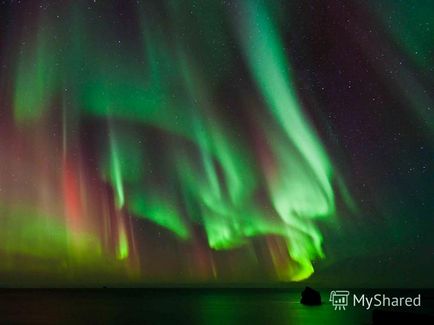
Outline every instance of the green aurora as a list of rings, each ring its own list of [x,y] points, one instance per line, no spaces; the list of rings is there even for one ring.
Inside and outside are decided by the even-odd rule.
[[[0,97],[0,110],[9,112],[10,120],[2,123],[1,155],[0,192],[0,256],[5,262],[0,267],[0,274],[12,273],[19,268],[73,282],[90,274],[109,282],[244,281],[243,262],[251,269],[246,280],[301,281],[314,274],[314,262],[325,258],[323,228],[338,230],[340,210],[357,211],[356,206],[332,155],[321,138],[324,134],[306,107],[310,102],[300,96],[299,84],[290,54],[294,53],[288,41],[292,24],[282,12],[292,9],[280,1],[243,1],[229,11],[218,1],[165,1],[156,3],[126,2],[115,10],[110,1],[92,4],[77,1],[31,9],[35,13],[25,28],[10,29],[6,35],[10,74],[1,78],[3,87],[10,95]],[[399,45],[404,49],[429,46],[423,41],[418,45],[405,42]],[[390,29],[391,35],[398,38],[404,31]],[[422,67],[430,65],[425,59],[414,59]],[[113,12],[130,12],[128,19]],[[16,169],[27,170],[23,175],[15,176]],[[238,267],[229,266],[240,256]]]

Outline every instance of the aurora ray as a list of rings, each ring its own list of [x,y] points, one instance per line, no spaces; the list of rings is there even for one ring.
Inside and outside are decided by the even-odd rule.
[[[384,1],[393,11],[392,18],[403,22],[389,27],[383,5],[353,1],[345,9],[336,4],[311,6],[301,1],[184,1],[49,1],[50,5],[38,5],[37,1],[2,3],[0,51],[0,260],[0,284],[28,278],[30,285],[47,282],[64,284],[103,283],[123,284],[172,283],[275,283],[316,279],[318,269],[330,267],[340,260],[369,255],[374,246],[384,246],[397,251],[402,239],[422,234],[428,222],[413,211],[409,199],[422,206],[420,216],[429,215],[432,155],[432,62],[429,5],[425,3],[408,15],[410,5]],[[400,224],[411,216],[420,222],[409,230]],[[421,158],[413,167],[409,155]],[[400,195],[408,189],[415,189],[413,195]],[[352,29],[343,17],[351,17]],[[413,23],[418,20],[426,22],[422,27]]]

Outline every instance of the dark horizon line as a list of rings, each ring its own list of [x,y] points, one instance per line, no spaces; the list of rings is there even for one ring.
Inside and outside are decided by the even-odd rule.
[[[156,284],[139,286],[120,284],[115,285],[97,285],[57,286],[53,285],[31,286],[10,286],[0,285],[0,291],[19,290],[52,291],[59,290],[93,290],[97,291],[110,290],[191,290],[272,290],[277,291],[296,290],[300,290],[306,287],[310,287],[317,290],[340,290],[344,289],[351,290],[420,290],[427,291],[434,290],[434,287],[369,287],[347,286],[340,286],[330,287],[310,285],[306,284],[300,285],[287,285],[239,284]]]

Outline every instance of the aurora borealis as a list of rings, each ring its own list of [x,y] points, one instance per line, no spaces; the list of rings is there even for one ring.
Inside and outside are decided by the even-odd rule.
[[[301,1],[191,1],[73,1],[2,1],[0,27],[0,284],[16,284],[24,280],[31,285],[59,284],[236,283],[252,282],[269,283],[311,280],[321,283],[328,281],[334,266],[354,258],[367,271],[375,261],[427,257],[432,265],[432,241],[427,234],[432,221],[433,94],[434,20],[424,11],[425,1],[407,17],[408,5],[402,1],[350,1],[345,6],[337,1],[313,1],[311,6]]]

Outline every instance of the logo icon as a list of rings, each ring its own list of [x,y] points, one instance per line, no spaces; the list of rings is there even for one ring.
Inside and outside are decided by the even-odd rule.
[[[348,301],[349,291],[345,290],[333,290],[335,291],[331,291],[329,301],[331,301],[333,306],[335,310],[345,310],[345,307],[348,306]]]

